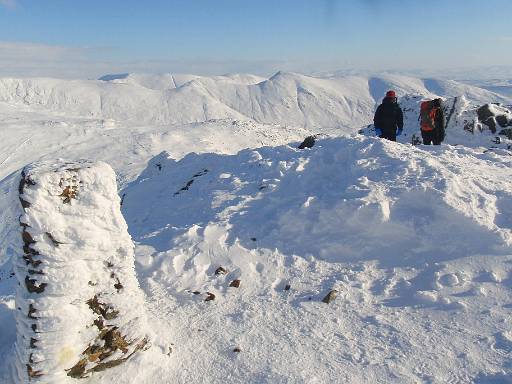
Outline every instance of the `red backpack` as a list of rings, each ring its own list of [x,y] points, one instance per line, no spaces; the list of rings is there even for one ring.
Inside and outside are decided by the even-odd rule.
[[[435,122],[437,114],[439,108],[434,106],[434,103],[431,101],[422,101],[420,109],[420,125],[422,131],[433,131],[435,128]]]

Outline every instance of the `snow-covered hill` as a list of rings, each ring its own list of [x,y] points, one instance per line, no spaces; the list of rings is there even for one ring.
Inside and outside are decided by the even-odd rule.
[[[206,77],[187,75],[110,75],[99,81],[71,81],[52,79],[0,79],[0,101],[41,107],[69,115],[121,121],[132,124],[183,124],[216,119],[249,119],[261,123],[287,125],[326,130],[339,127],[345,132],[354,132],[353,127],[359,127],[369,123],[376,104],[388,89],[395,89],[399,95],[414,94],[428,97],[441,96],[446,97],[464,95],[470,102],[482,104],[492,102],[512,103],[511,99],[471,85],[445,80],[419,79],[395,75],[388,75],[381,77],[365,77],[351,76],[319,78],[292,73],[279,72],[267,80],[250,75]]]

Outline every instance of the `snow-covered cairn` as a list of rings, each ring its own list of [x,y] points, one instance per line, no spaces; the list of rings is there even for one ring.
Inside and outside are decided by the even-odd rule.
[[[16,299],[17,312],[16,373],[20,382],[57,383],[72,381],[123,363],[133,355],[149,346],[143,309],[143,297],[135,277],[133,247],[125,221],[120,212],[120,200],[117,193],[115,174],[106,163],[80,162],[39,163],[23,169],[19,185],[20,210],[20,225],[23,247],[16,263],[16,274],[19,281]]]

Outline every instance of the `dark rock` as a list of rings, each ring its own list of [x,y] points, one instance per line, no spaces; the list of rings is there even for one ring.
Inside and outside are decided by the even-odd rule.
[[[114,284],[114,288],[118,291],[116,292],[120,292],[121,289],[124,288],[124,287],[119,280],[118,278],[116,284]]]
[[[36,310],[33,305],[34,304],[31,304],[30,303],[29,308],[28,312],[27,317],[31,319],[36,319],[38,318],[33,315],[35,314]]]
[[[47,232],[46,233],[46,234],[54,246],[57,247],[61,244],[62,244],[61,242],[57,241],[51,233]]]
[[[204,301],[207,302],[207,301],[211,301],[215,300],[215,295],[213,293],[207,292],[206,293],[207,296]]]
[[[499,136],[500,135],[506,136],[508,139],[512,140],[512,128],[508,128],[507,129],[503,129],[499,132]]]
[[[298,149],[312,148],[315,144],[316,139],[315,136],[309,136],[304,139],[304,140],[298,147]]]
[[[194,178],[205,175],[206,174],[209,172],[208,169],[202,169],[204,170],[200,171],[193,175],[193,179]]]
[[[239,288],[240,286],[241,281],[238,279],[234,279],[236,280],[231,281],[229,285],[229,287],[232,287]]]
[[[481,122],[485,125],[490,129],[492,133],[496,133],[496,119],[493,117],[489,117],[489,118]]]
[[[72,185],[70,186],[66,186],[62,192],[59,196],[64,198],[63,201],[64,204],[70,204],[72,199],[76,199],[78,192],[78,186]]]
[[[33,258],[39,254],[35,253],[31,253],[27,252],[28,253],[23,256],[23,258],[28,266],[30,263],[30,265],[35,268],[42,264],[42,261],[40,260],[36,260]],[[24,249],[27,248],[28,250],[28,247],[24,247]]]
[[[227,270],[221,266],[219,267],[215,270],[215,275],[227,274]]]
[[[286,284],[284,288],[285,291],[289,291],[291,289],[291,285],[290,284]]]
[[[28,275],[25,278],[25,283],[27,290],[31,293],[39,293],[37,294],[44,292],[45,288],[48,284],[46,283],[37,284],[37,280],[33,279],[30,279]]]
[[[494,117],[494,113],[492,112],[490,108],[490,104],[486,104],[477,109],[477,111],[478,119],[483,122],[484,121],[491,117]]]
[[[464,121],[464,124],[463,129],[468,132],[473,134],[474,132],[475,122],[473,121]]]
[[[110,305],[100,302],[96,294],[94,297],[86,301],[86,303],[93,312],[99,315],[103,316],[104,319],[109,320],[115,319],[120,312],[116,310]]]
[[[327,303],[327,304],[331,302],[336,298],[338,291],[334,289],[333,288],[322,300],[322,302]]]
[[[102,318],[100,317],[97,318],[97,319],[93,321],[93,324],[101,331],[104,327],[104,322]]]
[[[30,234],[30,233],[27,232],[25,228],[22,233],[22,239],[25,245],[27,245],[34,244],[35,242]],[[26,226],[25,227],[26,229]]]
[[[250,240],[255,241],[253,242],[257,241],[257,238],[253,237],[251,237]]]
[[[241,349],[239,347],[235,347],[233,350],[233,352],[237,353],[241,352]]]
[[[496,120],[500,127],[503,128],[507,127],[508,126],[510,122],[507,116],[505,115],[498,115],[497,117],[496,115]]]
[[[42,371],[34,370],[30,364],[28,364],[26,365],[27,369],[27,374],[29,378],[30,379],[39,377],[44,375],[43,374]]]
[[[78,363],[67,371],[67,375],[73,378],[85,378],[92,372],[100,372],[112,367],[118,366],[129,359],[136,352],[144,349],[149,341],[145,338],[138,343],[132,352],[128,354],[128,348],[132,343],[127,341],[115,327],[110,327],[109,329],[101,331],[95,343],[91,345],[81,354],[85,356]],[[107,360],[117,352],[115,351],[122,351],[123,357],[111,360]],[[88,369],[91,364],[96,364]]]
[[[181,188],[176,192],[175,191],[174,195],[179,195],[181,192],[189,190],[189,187],[194,183],[194,179],[191,179]]]
[[[19,199],[23,208],[25,209],[30,207],[30,204],[21,197],[23,195],[25,186],[28,185],[32,186],[36,184],[33,180],[31,180],[29,176],[27,176],[24,170],[23,170],[21,174],[21,179],[18,188],[19,195]]]

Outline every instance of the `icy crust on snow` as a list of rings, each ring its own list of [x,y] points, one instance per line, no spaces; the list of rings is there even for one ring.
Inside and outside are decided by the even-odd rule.
[[[14,262],[16,275],[19,282],[16,294],[16,374],[18,382],[65,383],[120,364],[137,352],[148,346],[147,332],[142,293],[135,278],[133,245],[121,212],[114,171],[107,164],[84,161],[72,162],[58,162],[35,163],[24,168],[19,182],[20,237],[24,243]]]

